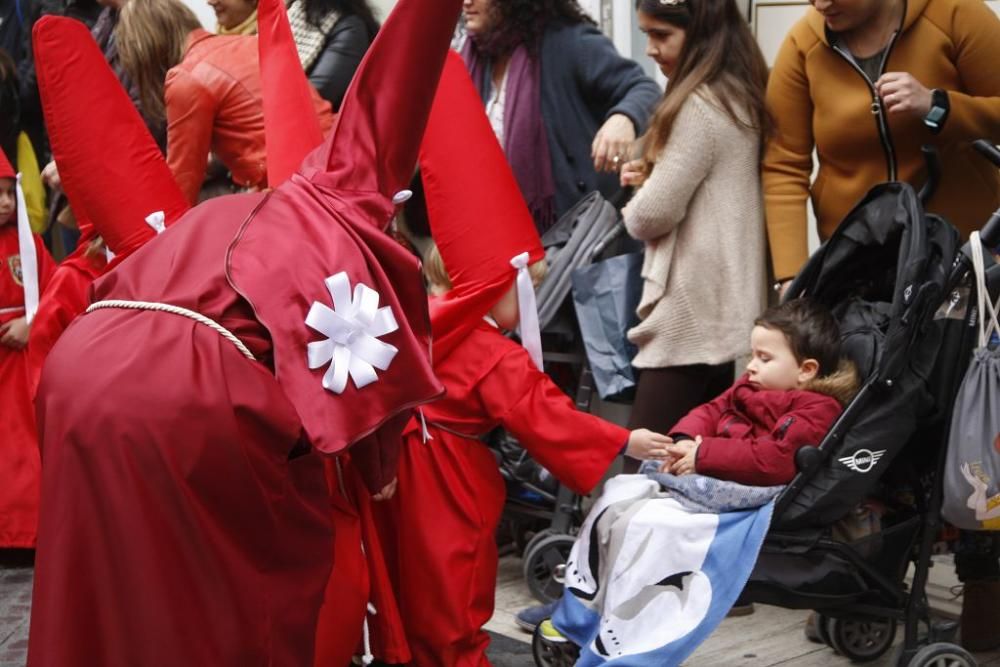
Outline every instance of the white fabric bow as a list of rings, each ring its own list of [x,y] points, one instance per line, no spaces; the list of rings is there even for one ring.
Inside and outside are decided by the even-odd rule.
[[[399,327],[390,307],[378,307],[380,296],[376,291],[361,283],[355,286],[352,297],[350,282],[346,272],[341,272],[327,278],[324,282],[331,296],[334,308],[318,302],[312,304],[305,321],[306,325],[326,336],[326,340],[309,343],[307,351],[309,369],[315,369],[331,363],[321,382],[325,389],[338,394],[343,393],[349,376],[359,389],[378,380],[375,369],[387,370],[399,349],[377,339],[381,336],[396,331]]]

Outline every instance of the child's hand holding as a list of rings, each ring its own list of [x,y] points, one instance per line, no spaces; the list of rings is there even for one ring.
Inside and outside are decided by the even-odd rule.
[[[19,317],[0,325],[0,343],[10,348],[17,350],[23,349],[27,345],[28,339],[29,327],[25,317]]]
[[[646,429],[636,429],[630,433],[625,454],[637,460],[662,460],[668,456],[668,448],[673,442],[671,438]]]
[[[696,436],[695,440],[686,440],[678,441],[668,448],[668,453],[671,459],[661,468],[661,472],[668,471],[675,475],[691,474],[696,472],[696,460],[697,450],[702,441],[701,436]],[[669,470],[663,470],[668,466],[669,464]]]

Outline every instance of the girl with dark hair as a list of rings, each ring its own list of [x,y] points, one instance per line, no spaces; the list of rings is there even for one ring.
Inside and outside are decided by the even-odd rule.
[[[302,65],[310,81],[324,99],[328,100],[336,112],[356,69],[380,27],[367,0],[290,0],[287,6],[289,20]]]
[[[640,157],[624,166],[621,183],[640,188],[623,213],[628,232],[645,243],[644,288],[638,311],[641,321],[627,336],[639,349],[633,364],[641,370],[630,425],[666,433],[688,410],[719,395],[734,379],[734,359],[748,352],[746,335],[765,302],[765,243],[759,168],[762,145],[770,123],[763,103],[768,67],[734,0],[637,0],[638,22],[647,39],[647,52],[671,82],[642,139]]]
[[[636,63],[619,55],[611,42],[597,29],[575,0],[464,0],[465,24],[468,38],[461,53],[485,102],[493,129],[501,143],[539,230],[543,231],[582,197],[597,189],[609,198],[620,190],[616,173],[626,160],[633,140],[643,129],[661,91]]]

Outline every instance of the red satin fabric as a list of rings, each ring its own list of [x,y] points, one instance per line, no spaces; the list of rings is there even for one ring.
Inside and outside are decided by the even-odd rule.
[[[0,548],[30,548],[35,546],[38,516],[40,467],[35,423],[29,387],[27,349],[15,350],[0,344],[0,462]],[[24,315],[24,292],[18,276],[20,258],[16,223],[11,222],[0,227],[0,310],[22,308],[0,313],[0,325]],[[46,289],[55,263],[37,235],[35,241],[39,272],[39,291]]]
[[[256,194],[208,201],[94,285],[95,300],[113,298],[167,302],[200,312],[231,330],[261,361],[251,361],[213,330],[180,315],[146,311],[102,310],[77,318],[61,336],[44,368],[37,398],[43,457],[42,503],[28,659],[30,666],[308,665],[312,661],[316,618],[330,568],[331,541],[328,496],[320,459],[301,443],[301,422],[270,369],[270,339],[227,278],[226,251],[238,228],[263,197]]]
[[[443,360],[436,360],[435,370],[448,391],[445,397],[423,408],[432,440],[424,443],[416,420],[407,432],[400,460],[398,493],[388,507],[375,506],[375,511],[386,515],[388,530],[386,552],[396,556],[389,565],[415,666],[470,667],[489,664],[484,654],[490,638],[480,628],[493,614],[497,557],[494,534],[504,505],[505,488],[492,453],[475,438],[501,425],[514,434],[537,461],[575,490],[584,494],[594,487],[627,440],[628,430],[577,410],[570,400],[545,374],[537,370],[524,349],[484,322]]]
[[[29,336],[28,359],[30,394],[33,399],[36,394],[44,361],[58,339],[74,318],[83,313],[89,305],[89,287],[103,272],[108,263],[103,253],[92,257],[85,256],[86,243],[57,266],[47,287],[40,299],[38,310],[32,323]]]

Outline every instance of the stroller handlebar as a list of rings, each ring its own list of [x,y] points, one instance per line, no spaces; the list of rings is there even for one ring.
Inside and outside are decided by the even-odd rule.
[[[984,157],[989,160],[998,167],[1000,167],[1000,150],[990,141],[984,139],[980,139],[973,142],[973,147]]]

